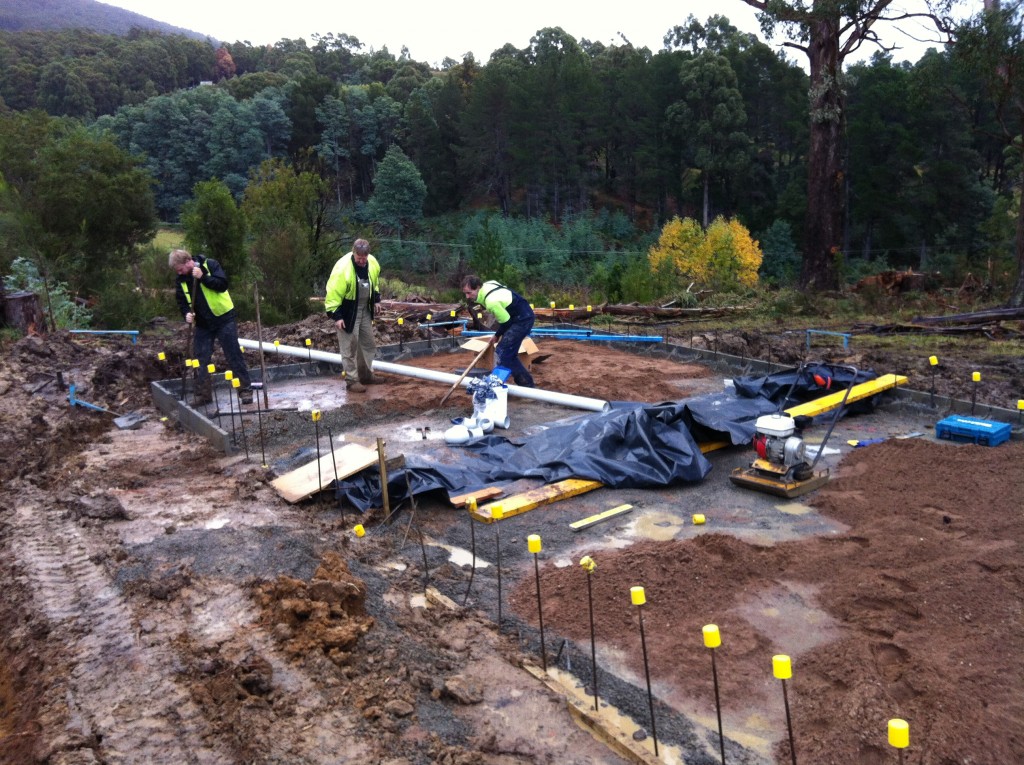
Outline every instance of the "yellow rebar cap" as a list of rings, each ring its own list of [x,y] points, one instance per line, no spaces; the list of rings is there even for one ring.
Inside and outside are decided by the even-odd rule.
[[[307,338],[305,340],[305,345],[308,347],[310,347],[312,343],[311,344],[311,339]]]
[[[589,556],[585,556],[580,559],[580,565],[588,574],[592,572],[596,567],[596,562]]]
[[[775,655],[772,657],[773,673],[775,678],[782,680],[792,678],[791,658],[787,655]]]
[[[321,411],[318,409],[313,409],[311,413],[312,421],[317,423],[321,418]]]
[[[696,525],[701,525],[706,522],[706,518],[704,514],[693,514],[692,518],[692,522]]]
[[[938,364],[938,357],[934,355],[933,355],[929,357],[929,363],[933,366],[939,365]]]
[[[896,718],[888,720],[888,741],[891,746],[900,749],[905,748],[909,746],[909,725],[907,721]]]
[[[708,624],[702,628],[704,643],[707,648],[718,648],[721,644],[721,638],[718,626],[714,624]]]
[[[207,372],[211,374],[215,373],[216,369],[214,364],[212,363],[211,363],[207,365]]]
[[[166,361],[166,356],[165,352],[159,352],[158,355],[158,360],[162,361]]]
[[[239,388],[240,386],[240,379],[238,378],[232,378],[231,383],[233,388]]]
[[[541,551],[542,547],[541,536],[534,534],[528,536],[528,548],[530,552],[535,554]]]
[[[646,602],[646,598],[644,588],[641,586],[634,586],[630,588],[631,602],[632,600],[633,605],[640,606],[644,605]]]
[[[360,524],[354,525],[353,531],[357,537],[363,537],[365,534],[365,528]]]
[[[975,382],[980,382],[981,380],[981,373],[977,371],[973,372],[972,373],[972,381]]]
[[[224,374],[226,382],[227,381],[231,381],[233,378],[233,373],[231,370],[227,370]]]

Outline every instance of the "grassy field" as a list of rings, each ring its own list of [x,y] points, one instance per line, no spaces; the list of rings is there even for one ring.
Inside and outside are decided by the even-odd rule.
[[[150,244],[160,250],[169,251],[183,246],[184,236],[180,230],[167,228],[160,228]]]

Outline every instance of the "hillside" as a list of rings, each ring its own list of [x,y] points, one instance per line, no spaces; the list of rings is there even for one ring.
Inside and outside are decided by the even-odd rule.
[[[106,34],[126,35],[133,27],[169,34],[179,34],[198,39],[205,39],[207,35],[151,19],[139,14],[92,0],[6,0],[0,8],[0,31],[52,30],[70,28],[83,28]]]

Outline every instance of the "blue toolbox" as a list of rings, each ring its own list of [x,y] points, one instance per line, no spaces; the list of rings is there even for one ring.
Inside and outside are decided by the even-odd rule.
[[[940,421],[936,424],[936,437],[945,439],[961,441],[967,441],[982,445],[995,446],[1007,441],[1010,437],[1011,425],[1007,423],[996,422],[979,418],[953,415]]]

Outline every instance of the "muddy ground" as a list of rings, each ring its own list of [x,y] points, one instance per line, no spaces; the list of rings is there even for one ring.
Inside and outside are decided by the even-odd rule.
[[[440,538],[460,518],[445,502],[426,497],[412,524],[383,525],[378,513],[359,518],[372,533],[353,536],[353,512],[324,497],[289,506],[268,485],[274,474],[254,459],[219,454],[152,410],[148,383],[177,375],[185,339],[179,327],[156,324],[133,345],[125,338],[58,335],[25,338],[4,348],[0,369],[0,440],[3,660],[0,664],[0,763],[618,763],[627,761],[582,730],[567,713],[564,699],[521,668],[538,663],[536,582],[527,555],[513,558],[506,571],[506,612],[500,630],[480,583],[468,608],[460,607],[471,570],[415,538]],[[897,716],[912,722],[907,764],[1024,762],[1022,572],[1024,449],[1018,439],[997,448],[919,440],[890,441],[848,452],[832,482],[807,502],[841,533],[760,546],[724,533],[637,543],[616,551],[602,550],[591,581],[602,656],[616,656],[642,690],[644,670],[635,643],[637,613],[622,606],[622,579],[644,582],[647,649],[659,692],[714,731],[714,694],[700,626],[714,621],[724,636],[716,655],[729,762],[789,762],[784,709],[769,667],[776,652],[795,657],[789,697],[799,762],[844,764],[896,762],[885,742],[885,720]],[[534,372],[541,388],[609,399],[657,402],[693,395],[712,373],[700,365],[633,355],[618,348],[562,343]],[[1022,395],[1021,359],[990,354],[980,339],[976,359],[959,352],[932,375],[926,356],[888,358],[876,351],[828,352],[833,360],[910,375],[920,389],[1010,409]],[[547,645],[589,657],[586,590],[580,568],[543,560],[540,567]],[[354,393],[335,425],[389,421],[412,412],[436,411],[441,389],[391,376],[361,400]],[[693,343],[739,356],[798,361],[806,355],[803,334],[697,333]],[[766,630],[763,611],[789,601],[812,602],[823,615],[822,642]],[[687,763],[718,762],[718,739],[674,722],[659,700],[659,731],[667,752],[684,751]],[[264,332],[264,339],[333,351],[333,335],[318,316]],[[149,416],[137,430],[117,429],[111,415],[69,405],[60,381],[76,384],[78,398],[117,413],[136,411]],[[452,609],[423,599],[424,572],[435,589],[457,601]],[[753,721],[773,734],[767,749],[743,740]],[[630,714],[650,734],[643,693],[637,689]],[[452,359],[441,356],[414,362],[450,372]],[[631,696],[609,677],[606,692]],[[980,368],[986,385],[964,383]]]

